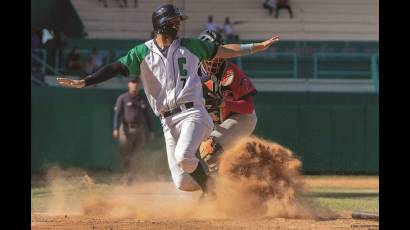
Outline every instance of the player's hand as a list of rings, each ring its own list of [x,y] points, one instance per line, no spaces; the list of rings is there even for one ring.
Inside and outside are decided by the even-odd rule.
[[[224,96],[224,101],[233,101],[234,99],[233,95],[228,95]]]
[[[153,141],[155,137],[155,133],[151,131],[149,134],[149,141]]]
[[[273,36],[273,37],[263,42],[257,43],[254,44],[253,48],[254,52],[259,52],[267,50],[272,44],[279,42],[279,36]]]
[[[112,134],[114,139],[118,139],[119,135],[118,129],[114,129]]]
[[[214,113],[209,113],[209,114],[214,122],[218,122],[219,121],[219,117]]]
[[[209,92],[208,91],[208,96],[214,99],[218,99],[217,98],[213,93]]]
[[[70,88],[84,88],[85,86],[85,81],[83,80],[74,80],[66,78],[57,78],[58,83],[62,86]]]

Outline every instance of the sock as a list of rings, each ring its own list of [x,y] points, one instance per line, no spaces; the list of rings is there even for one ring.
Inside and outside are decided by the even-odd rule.
[[[191,173],[190,174],[199,185],[204,193],[205,191],[206,193],[206,187],[208,179],[208,177],[205,171],[200,162],[198,162],[197,168]]]

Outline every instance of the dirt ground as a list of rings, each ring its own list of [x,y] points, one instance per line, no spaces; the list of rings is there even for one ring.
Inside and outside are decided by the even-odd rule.
[[[32,229],[336,229],[378,229],[378,221],[352,219],[351,212],[353,208],[370,208],[378,211],[378,177],[304,177],[300,175],[302,162],[288,149],[276,143],[254,137],[239,141],[233,148],[225,151],[220,160],[218,176],[209,182],[214,195],[201,198],[202,192],[184,192],[177,189],[169,179],[164,181],[150,180],[144,175],[134,184],[128,184],[113,178],[100,182],[81,169],[64,170],[57,167],[49,169],[44,185],[32,185],[32,196],[31,223]]]
[[[66,209],[55,209],[62,204],[49,199],[54,209],[47,208],[36,210],[32,206],[31,223],[32,229],[155,229],[379,229],[379,222],[372,220],[360,220],[352,219],[351,212],[346,211],[337,213],[338,217],[333,219],[285,218],[264,216],[259,218],[237,218],[211,217],[200,215],[196,218],[191,205],[184,210],[184,203],[195,204],[200,194],[196,192],[186,194],[175,189],[171,182],[147,182],[121,188],[117,188],[112,192],[116,197],[120,194],[129,199],[122,199],[123,202],[135,204],[139,209],[125,211],[123,215],[114,216],[110,213],[92,212],[85,213],[77,208],[74,203],[66,204]],[[308,177],[303,180],[307,187],[325,186],[332,187],[343,186],[363,188],[378,188],[378,178],[351,178],[345,177],[325,178]],[[71,194],[75,200],[84,200],[84,194]],[[108,207],[112,210],[119,210],[118,207]],[[177,203],[181,203],[179,207],[172,207]],[[144,215],[138,214],[144,208]],[[90,205],[91,210],[96,206]],[[66,198],[70,196],[67,192]]]
[[[365,220],[352,220],[349,213],[344,213],[341,217],[335,220],[323,220],[323,221],[299,219],[271,218],[267,217],[258,219],[245,219],[241,220],[223,219],[207,220],[195,219],[183,220],[163,219],[141,220],[137,218],[117,218],[98,216],[77,216],[65,215],[51,216],[44,214],[32,214],[32,229],[121,229],[331,229],[335,228],[340,229],[378,229],[379,224],[375,221]]]

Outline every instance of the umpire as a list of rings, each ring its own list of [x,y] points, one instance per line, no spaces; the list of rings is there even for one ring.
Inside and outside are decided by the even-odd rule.
[[[121,156],[123,165],[124,173],[129,174],[135,165],[133,164],[135,156],[142,153],[145,140],[145,136],[143,120],[144,118],[149,131],[149,139],[153,141],[154,134],[148,109],[148,104],[144,96],[138,93],[138,88],[139,84],[138,80],[131,80],[128,84],[128,92],[121,94],[117,99],[115,107],[113,134],[113,138],[119,140]],[[129,182],[134,175],[130,175]]]

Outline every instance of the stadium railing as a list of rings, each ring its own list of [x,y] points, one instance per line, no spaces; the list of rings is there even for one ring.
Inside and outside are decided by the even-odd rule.
[[[313,54],[313,79],[326,79],[330,78],[349,79],[369,79],[373,81],[376,93],[379,87],[379,74],[378,65],[379,55],[376,53],[343,53],[317,52]],[[256,77],[280,77],[297,79],[300,78],[299,74],[300,56],[295,52],[267,52],[265,53],[260,53],[249,56],[232,59],[235,63],[249,75]],[[70,49],[63,49],[62,61],[58,52],[55,56],[55,66],[50,66],[47,62],[47,53],[45,49],[37,49],[31,51],[32,65],[40,65],[43,73],[56,74],[66,74],[65,65]],[[91,53],[91,49],[76,49],[82,59]],[[126,54],[128,50],[114,50],[116,59]],[[105,57],[107,57],[108,50],[100,50],[99,52]],[[104,59],[104,64],[108,64],[108,57]],[[353,65],[348,64],[353,62]]]
[[[370,78],[373,82],[376,92],[378,92],[379,87],[378,64],[379,54],[355,53],[315,53],[313,56],[313,79],[323,79],[322,75],[323,76],[344,76],[341,78],[346,78],[350,76],[362,76],[366,77],[370,76]],[[331,70],[325,68],[321,69],[321,61],[339,61],[344,62],[349,61],[360,59],[369,63],[370,68],[366,69],[360,69],[358,70],[351,67],[351,66],[346,69],[345,64],[343,69],[335,69],[335,66],[333,65]],[[322,62],[322,67],[325,66]],[[339,66],[343,67],[343,65]]]
[[[238,67],[246,71],[250,76],[269,75],[275,76],[276,75],[286,75],[290,76],[295,79],[299,78],[298,77],[298,56],[296,53],[277,52],[273,53],[259,53],[252,56],[246,57],[240,57],[236,58],[236,63]],[[271,67],[269,68],[265,68],[261,70],[255,70],[249,66],[245,66],[243,63],[244,59],[255,61],[264,62],[270,65],[275,62],[279,60],[286,60],[291,62],[291,68],[280,69],[280,70]]]

